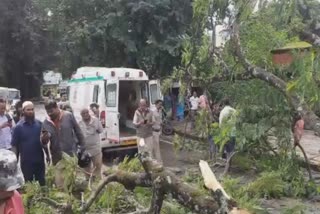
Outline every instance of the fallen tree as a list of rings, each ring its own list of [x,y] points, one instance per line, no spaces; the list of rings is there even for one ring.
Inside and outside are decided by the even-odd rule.
[[[45,203],[54,208],[61,213],[74,213],[79,210],[82,214],[88,212],[95,201],[99,199],[100,194],[107,185],[113,182],[122,184],[127,190],[131,191],[138,187],[146,187],[152,189],[152,198],[149,208],[144,208],[141,206],[137,206],[137,210],[133,213],[139,214],[137,213],[159,214],[166,196],[170,194],[178,203],[196,213],[209,214],[218,213],[247,213],[246,211],[238,209],[235,201],[227,195],[220,184],[215,178],[208,164],[204,161],[200,161],[200,167],[205,179],[206,187],[210,190],[211,194],[205,194],[198,189],[183,181],[171,172],[163,168],[163,166],[151,159],[147,153],[139,154],[139,159],[145,171],[140,173],[135,173],[118,170],[108,175],[100,181],[95,191],[93,191],[87,200],[84,200],[80,208],[74,207],[67,203],[62,204],[47,198],[37,198],[38,201]]]

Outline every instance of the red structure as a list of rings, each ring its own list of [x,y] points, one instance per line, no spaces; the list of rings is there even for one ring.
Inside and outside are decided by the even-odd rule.
[[[278,49],[275,49],[271,51],[272,55],[272,60],[275,65],[286,66],[291,64],[296,54],[297,55],[300,57],[306,56],[304,55],[311,50],[312,46],[312,45],[306,42],[296,42],[294,43],[290,43],[283,47]]]

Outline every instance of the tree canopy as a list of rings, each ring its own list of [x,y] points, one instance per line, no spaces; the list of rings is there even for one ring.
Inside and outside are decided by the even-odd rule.
[[[42,8],[42,11],[50,12],[49,25],[57,40],[57,49],[60,58],[60,62],[57,68],[68,74],[77,68],[85,65],[110,67],[115,66],[131,67],[144,69],[151,77],[158,78],[169,73],[175,65],[179,64],[181,47],[183,38],[191,19],[191,5],[190,1],[179,0],[177,1],[158,0],[140,1],[133,0],[129,1],[105,1],[101,0],[87,1],[69,0],[38,1],[37,5]]]

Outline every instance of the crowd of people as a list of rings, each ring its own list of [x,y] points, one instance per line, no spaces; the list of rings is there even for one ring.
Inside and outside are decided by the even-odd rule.
[[[63,96],[60,102],[51,101],[45,102],[45,109],[48,117],[43,121],[39,121],[35,116],[35,107],[33,103],[29,101],[21,103],[17,103],[15,115],[11,116],[6,110],[6,102],[0,99],[0,214],[5,213],[24,213],[21,196],[17,190],[23,186],[24,182],[37,181],[43,187],[46,183],[45,174],[46,164],[53,164],[55,167],[55,183],[57,188],[64,189],[64,179],[63,174],[65,167],[62,162],[63,154],[71,156],[78,155],[78,162],[80,167],[84,168],[85,175],[94,179],[101,179],[102,158],[102,154],[99,134],[103,133],[103,128],[99,118],[99,105],[95,103],[81,110],[81,121],[77,122],[66,99]],[[151,111],[145,99],[141,99],[137,110],[134,112],[133,123],[136,128],[138,150],[140,153],[147,152],[153,159],[162,164],[162,159],[160,151],[160,137],[162,129],[163,113],[163,101],[158,99],[155,103],[156,109]],[[229,99],[224,99],[223,102],[215,105],[209,102],[205,94],[199,97],[195,91],[189,99],[192,119],[193,124],[197,114],[202,110],[208,111],[212,116],[211,121],[215,121],[219,123],[219,127],[223,129],[227,125],[232,127],[229,131],[229,141],[224,145],[223,152],[223,157],[226,158],[234,151],[236,142],[236,131],[233,117],[237,111],[230,104]],[[303,133],[304,123],[300,114],[297,114],[294,119],[294,125],[292,129],[294,136],[294,144],[298,145]],[[211,136],[209,136],[209,141],[213,141]]]
[[[17,213],[24,213],[22,203],[21,197],[16,190],[22,187],[25,182],[29,182],[36,181],[42,186],[46,185],[45,170],[46,172],[46,165],[51,164],[55,166],[55,186],[63,191],[64,185],[64,173],[65,167],[62,160],[64,154],[71,156],[78,155],[78,160],[79,166],[83,168],[87,178],[101,179],[102,154],[99,134],[103,133],[103,128],[99,118],[99,104],[93,103],[87,108],[81,109],[81,121],[77,122],[66,99],[63,96],[60,102],[52,101],[47,101],[44,106],[48,117],[43,121],[37,120],[35,114],[35,106],[31,101],[27,101],[17,104],[14,116],[7,113],[5,100],[0,100],[0,213],[11,213],[7,211],[13,209]],[[150,156],[161,163],[162,161],[160,153],[159,140],[161,132],[162,114],[162,100],[156,100],[156,111],[149,110],[146,99],[141,99],[139,103],[139,108],[135,111],[133,122],[136,127],[138,147],[139,152],[148,152]]]
[[[84,156],[88,155],[87,150],[92,150],[92,136],[94,136],[96,146],[100,146],[99,141],[99,132],[102,128],[100,125],[95,132],[88,132],[91,127],[85,125],[91,123],[91,117],[84,114],[80,123],[82,128],[75,119],[72,113],[62,110],[55,101],[50,101],[45,104],[45,108],[48,116],[44,121],[39,121],[35,116],[34,104],[29,101],[24,102],[20,108],[20,104],[17,105],[15,116],[13,117],[6,112],[6,104],[4,100],[0,100],[0,149],[12,150],[18,158],[21,165],[22,172],[26,181],[38,181],[41,185],[45,185],[45,167],[46,163],[55,165],[59,164],[63,153],[73,156],[76,148],[79,148],[81,152]],[[63,184],[62,172],[56,171],[56,185],[61,188]],[[92,173],[88,168],[88,173]]]

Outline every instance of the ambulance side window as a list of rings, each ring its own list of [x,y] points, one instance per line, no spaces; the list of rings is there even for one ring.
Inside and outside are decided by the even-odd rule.
[[[117,102],[116,104],[117,98],[116,100],[117,95],[116,93],[117,85],[115,84],[109,84],[111,85],[107,85],[106,93],[107,97],[107,107],[116,107]]]
[[[158,92],[158,88],[157,84],[151,84],[150,87],[150,95],[151,103],[154,104],[155,104],[155,103],[160,97],[159,93]]]
[[[93,94],[93,98],[92,102],[94,103],[98,103],[99,89],[99,85],[94,85]]]
[[[142,83],[141,88],[141,98],[143,98],[147,100],[148,102],[149,98],[149,94],[148,85],[147,83]]]

